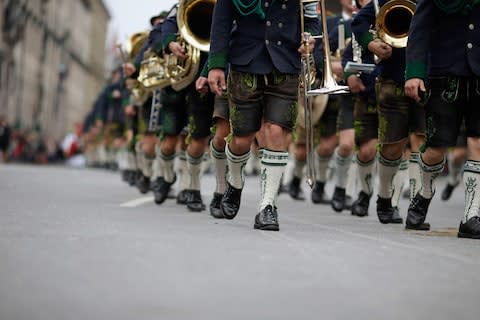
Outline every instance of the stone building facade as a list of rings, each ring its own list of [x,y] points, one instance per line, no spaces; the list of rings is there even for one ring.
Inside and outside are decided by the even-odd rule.
[[[110,15],[102,0],[0,0],[0,24],[2,32],[0,38],[0,114],[4,114],[12,124],[20,128],[37,130],[47,139],[59,139],[67,132],[74,128],[74,123],[82,120],[105,82],[105,71],[104,60],[107,29]]]

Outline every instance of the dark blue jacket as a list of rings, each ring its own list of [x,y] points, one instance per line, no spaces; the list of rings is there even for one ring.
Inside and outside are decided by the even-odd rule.
[[[420,0],[417,4],[416,11],[411,24],[406,56],[407,62],[406,79],[415,78],[426,79],[428,75],[434,76],[439,75],[472,76],[473,75],[480,76],[480,5],[475,6],[471,13],[466,15],[458,14],[447,14],[436,7],[433,0]]]
[[[360,10],[352,21],[352,30],[357,40],[366,53],[368,50],[368,43],[373,40],[373,36],[369,31],[371,25],[375,25],[375,20],[376,20],[373,0]],[[383,60],[378,64],[382,66],[382,72],[381,77],[385,79],[393,80],[399,84],[403,84],[405,77],[405,48],[392,48],[392,54],[389,59]],[[389,0],[379,0],[379,5],[381,6]]]
[[[105,123],[124,123],[124,114],[122,101],[124,88],[120,81],[106,86],[97,100],[94,108],[96,115],[96,119],[101,120]],[[114,91],[118,91],[120,94],[120,98],[114,98],[113,95]]]
[[[257,13],[246,15],[240,14],[231,0],[218,0],[215,6],[212,23],[211,42],[209,61],[209,70],[216,68],[225,69],[229,61],[232,70],[260,74],[269,74],[275,69],[283,73],[298,74],[300,70],[300,56],[297,50],[301,43],[299,1],[289,0],[259,0],[265,15],[264,19]],[[305,29],[313,34],[318,34],[319,30],[318,16],[314,13],[305,18]],[[236,22],[237,28],[232,32],[232,22]]]

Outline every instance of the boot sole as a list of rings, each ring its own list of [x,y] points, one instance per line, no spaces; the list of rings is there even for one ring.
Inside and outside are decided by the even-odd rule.
[[[277,225],[259,225],[255,224],[254,227],[254,229],[266,231],[279,231],[279,226]]]
[[[419,226],[407,225],[406,224],[405,229],[409,230],[424,231],[428,231],[430,230],[430,226],[431,225],[423,223],[425,224],[417,225]]]
[[[473,235],[468,233],[458,232],[458,238],[462,238],[475,239],[480,239],[480,235]]]

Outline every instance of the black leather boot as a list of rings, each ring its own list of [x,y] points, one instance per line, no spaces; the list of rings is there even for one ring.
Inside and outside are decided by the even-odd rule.
[[[431,199],[427,199],[423,197],[419,193],[418,192],[411,202],[408,210],[408,214],[406,220],[406,229],[419,230],[427,231],[430,230],[430,224],[425,222],[426,217],[428,209]]]
[[[215,192],[213,196],[212,200],[210,204],[210,215],[217,219],[221,219],[225,218],[221,209],[221,206],[220,206],[223,195],[223,194]]]
[[[377,199],[377,214],[378,218],[381,223],[386,224],[391,223],[393,218],[394,210],[391,204],[391,198],[381,198],[380,195]]]
[[[331,205],[334,211],[339,212],[343,211],[343,210],[345,206],[346,196],[346,192],[345,188],[335,187],[331,202]]]
[[[257,214],[255,218],[254,229],[264,230],[271,231],[279,231],[278,217],[277,210],[273,207],[271,205],[267,205],[261,212]]]
[[[316,181],[314,188],[312,190],[311,195],[311,199],[314,204],[328,204],[331,202],[326,197],[324,190],[325,184],[324,182]]]
[[[230,220],[235,218],[240,208],[240,205],[242,189],[237,189],[232,186],[227,182],[227,187],[225,192],[221,201],[221,206],[222,212],[225,218]]]
[[[176,176],[174,176],[173,182],[169,182],[165,181],[163,177],[158,178],[156,182],[155,186],[153,189],[154,195],[154,199],[156,204],[162,204],[167,198],[170,191],[171,187],[175,182],[176,180]]]
[[[188,209],[191,211],[195,212],[199,212],[204,211],[206,207],[202,200],[201,195],[199,190],[188,190],[186,191],[187,195],[187,200],[186,204]]]
[[[480,239],[480,217],[476,216],[470,218],[467,222],[463,223],[463,220],[460,224],[458,233],[458,237],[461,238]]]
[[[294,178],[290,181],[288,189],[288,192],[291,197],[296,200],[305,200],[305,197],[302,190],[300,186],[301,179],[297,177],[292,177]]]
[[[363,217],[368,216],[369,204],[371,196],[366,193],[362,191],[361,190],[358,196],[358,199],[353,202],[351,210],[352,215],[358,216],[359,217]]]

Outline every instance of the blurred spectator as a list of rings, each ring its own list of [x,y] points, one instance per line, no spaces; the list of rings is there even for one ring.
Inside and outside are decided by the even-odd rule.
[[[5,163],[8,159],[8,153],[10,145],[11,133],[10,127],[9,126],[4,116],[0,115],[0,161]]]

